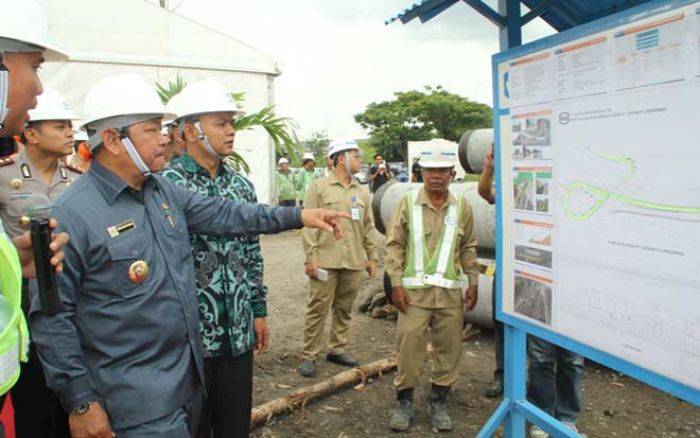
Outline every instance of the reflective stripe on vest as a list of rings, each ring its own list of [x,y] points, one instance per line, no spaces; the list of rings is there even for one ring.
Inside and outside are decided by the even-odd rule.
[[[458,213],[463,202],[460,196],[456,202],[449,205],[440,237],[435,249],[435,253],[430,257],[427,252],[423,230],[423,205],[415,203],[416,194],[411,190],[407,195],[409,214],[409,232],[410,238],[408,256],[406,266],[402,280],[402,286],[409,288],[423,288],[434,286],[450,289],[464,289],[467,285],[467,281],[463,278],[458,278],[454,270],[454,247],[457,233]]]
[[[12,306],[12,314],[9,321],[3,321],[6,325],[0,332],[0,394],[7,393],[17,380],[20,372],[19,360],[26,362],[29,342],[29,337],[25,319],[21,309],[21,289],[22,285],[21,268],[15,247],[0,226],[0,291]]]

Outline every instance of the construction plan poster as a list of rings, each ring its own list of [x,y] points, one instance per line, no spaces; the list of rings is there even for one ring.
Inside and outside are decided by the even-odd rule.
[[[661,8],[642,19],[625,21],[612,28],[572,38],[552,38],[553,44],[534,45],[525,55],[496,57],[494,67],[499,81],[497,109],[500,147],[500,181],[502,241],[503,312],[700,390],[700,2],[687,2],[681,7]]]

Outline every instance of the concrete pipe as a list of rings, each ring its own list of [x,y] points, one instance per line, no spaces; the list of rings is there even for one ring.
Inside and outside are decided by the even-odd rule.
[[[462,195],[467,201],[471,207],[474,218],[476,234],[480,252],[486,256],[493,253],[495,246],[495,207],[489,204],[478,195],[478,183],[474,182],[451,183],[450,187],[451,193]],[[372,204],[376,227],[382,234],[386,234],[386,230],[397,206],[407,192],[412,189],[419,189],[423,183],[401,183],[392,181],[383,185],[374,195]]]
[[[458,156],[460,164],[466,173],[477,174],[482,173],[484,157],[490,153],[494,137],[493,128],[484,129],[470,130],[465,132],[460,139],[458,150]]]

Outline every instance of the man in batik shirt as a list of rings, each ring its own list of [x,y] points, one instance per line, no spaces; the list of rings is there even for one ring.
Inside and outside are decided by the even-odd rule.
[[[191,242],[195,265],[197,295],[199,303],[207,395],[200,423],[200,437],[249,437],[251,416],[253,350],[261,352],[268,348],[268,330],[266,322],[266,288],[263,284],[263,262],[258,236],[219,237],[191,234]],[[190,190],[209,196],[219,196],[248,203],[257,201],[253,184],[227,164],[226,157],[232,153],[235,133],[231,121],[240,113],[228,99],[228,93],[223,87],[211,81],[203,81],[188,85],[178,96],[177,103],[172,109],[186,145],[186,153],[173,160],[163,175]]]

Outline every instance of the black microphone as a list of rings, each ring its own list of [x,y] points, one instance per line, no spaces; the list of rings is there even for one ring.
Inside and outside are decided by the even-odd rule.
[[[49,246],[52,240],[51,235],[51,229],[49,225],[49,215],[52,206],[50,201],[45,195],[37,194],[31,194],[25,203],[24,214],[29,217],[31,239],[36,269],[36,275],[42,312],[48,315],[56,314],[60,306],[56,281],[55,267],[50,263],[53,253]]]

